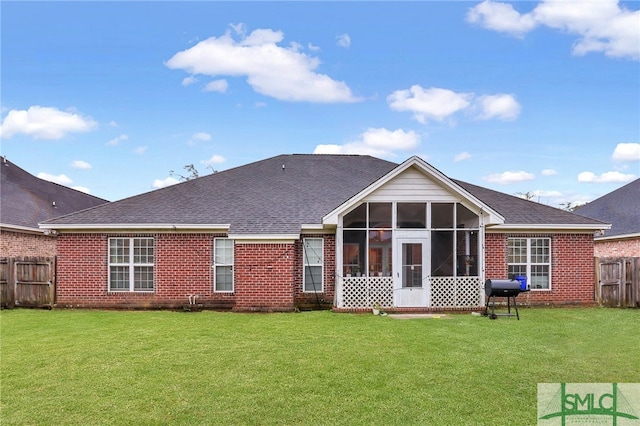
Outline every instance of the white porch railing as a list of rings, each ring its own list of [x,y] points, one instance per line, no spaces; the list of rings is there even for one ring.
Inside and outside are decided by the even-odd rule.
[[[483,289],[480,277],[474,276],[472,277],[431,277],[425,280],[425,285],[430,286],[430,307],[439,308],[472,308],[481,306]],[[393,284],[393,277],[343,277],[342,282],[342,302],[340,306],[344,308],[369,308],[376,304],[388,308],[394,307]]]

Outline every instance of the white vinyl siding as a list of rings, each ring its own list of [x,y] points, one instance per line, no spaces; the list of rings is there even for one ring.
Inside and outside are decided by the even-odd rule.
[[[214,241],[214,272],[215,292],[234,292],[234,276],[233,272],[234,258],[234,240],[223,238],[216,238]]]
[[[109,291],[140,292],[149,292],[154,290],[154,238],[109,238]]]
[[[303,285],[303,292],[323,292],[323,266],[324,262],[323,255],[323,238],[305,238],[303,241],[303,260],[304,264]]]

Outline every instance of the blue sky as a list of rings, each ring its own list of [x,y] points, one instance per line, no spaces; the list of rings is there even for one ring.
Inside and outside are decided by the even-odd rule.
[[[553,205],[588,202],[640,176],[640,2],[592,2],[211,2],[1,2],[1,153],[30,173],[114,201],[176,182],[170,171],[185,174],[183,166],[192,163],[202,175],[285,153],[367,153],[399,163],[417,154],[448,176],[511,194],[528,193],[537,201]]]

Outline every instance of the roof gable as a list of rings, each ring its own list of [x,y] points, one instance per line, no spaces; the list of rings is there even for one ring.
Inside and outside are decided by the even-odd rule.
[[[337,224],[339,215],[352,209],[364,199],[371,196],[377,192],[382,192],[396,180],[402,179],[404,174],[409,182],[406,186],[406,190],[414,193],[422,199],[429,196],[443,198],[454,197],[470,208],[484,212],[487,223],[504,223],[504,218],[496,211],[462,187],[458,185],[438,170],[417,156],[413,156],[392,170],[384,176],[326,215],[323,220],[326,223]],[[413,179],[407,175],[417,172],[423,179]],[[395,198],[407,197],[406,200],[410,200],[412,195],[398,194]],[[388,192],[398,192],[392,190]]]

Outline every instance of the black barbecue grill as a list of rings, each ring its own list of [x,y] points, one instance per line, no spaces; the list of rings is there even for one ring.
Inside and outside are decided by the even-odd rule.
[[[485,282],[485,294],[486,300],[485,309],[483,315],[495,319],[499,316],[516,316],[519,321],[519,314],[516,301],[516,297],[523,292],[529,291],[527,284],[526,276],[517,276],[511,279],[487,279]],[[498,297],[507,297],[507,313],[495,313],[495,305]],[[511,301],[515,310],[515,314],[511,314]],[[489,306],[491,303],[491,314],[489,314]]]

